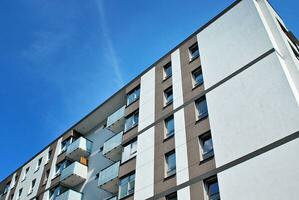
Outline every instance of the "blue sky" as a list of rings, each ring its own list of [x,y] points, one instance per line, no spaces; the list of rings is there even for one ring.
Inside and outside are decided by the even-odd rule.
[[[146,1],[138,0],[62,0],[1,0],[0,5],[0,121],[1,128],[0,151],[1,158],[0,167],[0,180],[7,176],[90,111],[106,99],[172,48],[234,1],[232,0],[225,1],[179,0]],[[298,0],[269,0],[283,18],[287,26],[299,37],[298,10],[299,4]]]

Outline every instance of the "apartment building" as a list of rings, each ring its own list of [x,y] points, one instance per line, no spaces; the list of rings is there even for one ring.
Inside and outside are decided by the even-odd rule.
[[[190,36],[68,130],[0,183],[1,200],[115,200],[119,199],[134,200],[156,199],[163,200],[262,200],[266,199],[277,200],[285,199],[294,200],[299,199],[299,162],[296,156],[299,150],[299,42],[266,0],[238,0]],[[6,167],[4,162],[0,167]]]

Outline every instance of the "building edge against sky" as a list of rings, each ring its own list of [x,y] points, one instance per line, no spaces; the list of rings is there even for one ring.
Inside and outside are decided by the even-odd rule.
[[[296,187],[299,183],[299,163],[295,158],[299,148],[299,44],[297,39],[285,26],[282,20],[266,0],[238,0],[194,33],[94,110],[0,183],[1,200],[57,199],[61,200],[128,199],[167,199],[191,200],[199,199],[223,200],[249,199],[298,199],[299,193]]]

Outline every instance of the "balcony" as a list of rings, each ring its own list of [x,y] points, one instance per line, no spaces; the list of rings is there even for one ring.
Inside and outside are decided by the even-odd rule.
[[[87,177],[87,166],[84,165],[78,162],[73,162],[73,163],[64,169],[62,170],[60,179],[61,183],[67,186],[72,187],[76,186],[85,181]]]
[[[122,140],[123,132],[120,132],[109,139],[104,143],[103,148],[103,155],[107,158],[113,161],[119,161],[121,158],[122,145]]]
[[[124,122],[125,106],[124,106],[112,114],[107,118],[107,129],[108,129],[116,133],[117,133],[123,130]]]
[[[73,190],[70,189],[66,191],[60,195],[55,198],[57,200],[82,200],[82,193],[77,192]]]
[[[108,191],[114,194],[115,193],[117,193],[118,189],[119,177],[118,179],[120,162],[118,162],[104,169],[100,172],[99,177],[98,187],[99,187],[104,190]]]
[[[83,137],[80,137],[72,143],[67,147],[66,156],[71,159],[77,161],[79,161],[81,157],[85,157],[85,158],[89,156],[91,152],[92,142],[88,140]]]

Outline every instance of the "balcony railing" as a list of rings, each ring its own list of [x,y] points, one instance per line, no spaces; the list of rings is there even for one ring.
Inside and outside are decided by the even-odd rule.
[[[74,191],[75,190],[73,190],[70,189],[66,191],[60,195],[55,198],[57,200],[82,200],[82,193]]]
[[[119,170],[120,162],[118,162],[104,169],[100,172],[99,177],[98,186],[103,189],[112,193],[116,193],[118,189],[118,184],[119,180],[118,176],[119,174]]]
[[[123,130],[124,122],[125,106],[124,106],[112,114],[107,118],[107,128],[116,133],[121,131]]]
[[[103,155],[109,159],[115,161],[119,161],[121,157],[122,145],[122,140],[123,132],[120,132],[109,139],[104,143],[103,148]]]
[[[67,147],[66,155],[67,157],[72,159],[73,160],[79,161],[81,157],[87,157],[90,155],[92,146],[92,142],[88,140],[83,137],[80,137],[72,143]]]
[[[76,186],[85,181],[87,177],[87,166],[84,165],[78,162],[73,162],[73,163],[64,169],[63,170],[61,173],[61,177],[60,179],[62,184],[72,187]]]

